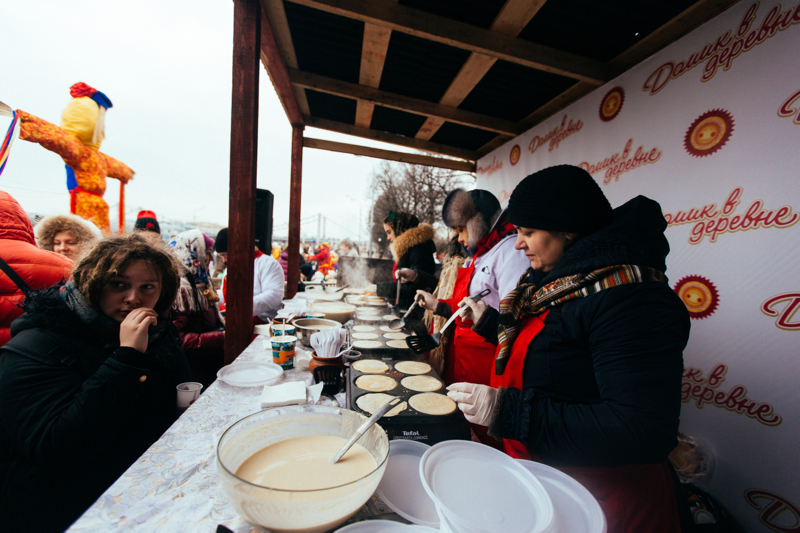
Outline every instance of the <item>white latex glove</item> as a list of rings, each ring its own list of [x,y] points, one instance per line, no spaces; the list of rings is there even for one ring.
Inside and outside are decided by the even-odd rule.
[[[458,407],[464,414],[466,419],[472,423],[483,426],[488,426],[497,401],[498,390],[489,386],[463,382],[458,383],[454,383],[447,387],[448,391],[447,395],[457,403]]]
[[[401,282],[412,282],[416,280],[417,276],[416,271],[410,268],[401,268],[396,271],[397,278],[401,280]]]
[[[432,294],[422,290],[416,290],[416,298],[419,303],[418,305],[424,309],[434,311],[438,304],[438,299],[432,295]]]
[[[471,297],[465,297],[460,303],[466,304],[467,307],[462,314],[462,320],[472,321],[473,323],[477,323],[488,307],[486,303],[482,300],[475,302]]]

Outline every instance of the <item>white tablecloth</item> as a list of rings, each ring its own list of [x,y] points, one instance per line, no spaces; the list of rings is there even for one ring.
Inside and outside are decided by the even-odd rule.
[[[239,533],[258,531],[237,516],[222,490],[216,472],[216,446],[222,433],[236,421],[261,409],[260,398],[262,387],[242,388],[234,387],[217,380],[200,397],[138,461],[130,467],[70,529],[70,531],[122,531],[131,530],[169,532],[213,532],[220,523]],[[236,361],[271,361],[271,352],[264,351],[261,339],[256,339],[239,357]],[[300,380],[313,385],[311,372],[294,369],[283,373],[282,380]],[[323,395],[318,404],[337,406],[337,402]],[[338,404],[344,406],[344,392],[337,395]]]

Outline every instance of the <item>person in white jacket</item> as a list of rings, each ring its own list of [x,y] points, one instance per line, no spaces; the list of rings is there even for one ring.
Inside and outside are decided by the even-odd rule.
[[[256,250],[254,268],[253,303],[253,316],[263,322],[274,318],[281,307],[284,293],[284,272],[279,262],[270,255]],[[219,232],[213,246],[217,254],[227,266],[228,262],[227,256],[227,227]]]
[[[516,288],[519,278],[531,264],[523,251],[515,249],[516,230],[508,221],[497,198],[489,191],[456,189],[447,196],[442,212],[442,218],[446,225],[457,232],[459,241],[471,257],[459,270],[451,299],[439,300],[430,293],[417,291],[421,306],[441,316],[448,317],[458,310],[458,305],[465,297],[475,295],[488,288],[492,292],[482,300],[488,305],[497,309],[502,298]],[[488,385],[496,347],[472,331],[472,322],[458,318],[455,322],[456,327],[446,353],[444,371],[442,377],[446,384],[463,381]],[[404,276],[405,272],[398,271],[398,276]]]

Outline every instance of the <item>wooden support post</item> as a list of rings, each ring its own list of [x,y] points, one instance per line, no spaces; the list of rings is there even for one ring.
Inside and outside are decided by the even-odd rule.
[[[302,178],[303,133],[304,127],[301,125],[294,125],[292,129],[292,142],[290,178],[290,201],[289,228],[288,251],[287,298],[292,298],[296,295],[299,279],[299,266],[300,230]]]
[[[125,184],[122,182],[120,182],[119,203],[119,223],[118,234],[122,236],[125,232],[125,192],[124,194]]]
[[[261,8],[258,0],[234,0],[234,17],[230,169],[228,249],[228,270],[226,312],[225,363],[230,364],[252,341],[253,292],[255,248],[255,215],[257,172],[258,113]]]

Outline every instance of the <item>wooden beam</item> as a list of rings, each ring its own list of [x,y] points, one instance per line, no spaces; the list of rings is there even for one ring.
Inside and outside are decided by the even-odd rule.
[[[497,58],[472,52],[440,100],[440,104],[454,107],[458,107],[496,62]],[[502,8],[491,25],[489,30],[511,36],[516,36],[521,32],[544,4],[546,0],[508,0]],[[415,136],[428,141],[446,121],[438,117],[429,117]]]
[[[291,68],[299,68],[295,50],[292,39],[284,7],[283,0],[261,0],[262,10],[266,13],[270,23],[276,43],[281,54],[285,66]],[[292,87],[295,94],[295,99],[302,114],[305,115],[311,114],[305,93],[305,90],[299,87]]]
[[[474,161],[463,161],[387,150],[312,138],[305,137],[304,142],[304,147],[376,158],[413,164],[470,172],[476,172],[476,165]]]
[[[255,210],[257,173],[258,115],[261,6],[257,0],[234,0],[234,20],[230,166],[228,259],[233,268],[228,270],[226,311],[225,364],[231,363],[252,341],[253,292],[254,276]]]
[[[560,75],[600,85],[608,79],[606,67],[600,62],[534,43],[511,37],[489,30],[397,4],[388,0],[288,0],[302,5],[380,26],[444,44]]]
[[[426,152],[435,153],[472,161],[476,159],[476,152],[447,145],[426,141],[373,129],[363,128],[353,125],[311,116],[304,116],[304,122],[306,126],[347,134],[420,150]]]
[[[318,91],[370,102],[374,104],[417,114],[436,116],[451,122],[485,130],[514,135],[520,134],[527,129],[514,122],[417,99],[383,91],[374,88],[368,87],[293,69],[289,69],[289,76],[293,84]]]
[[[283,107],[289,121],[293,125],[302,125],[302,117],[286,67],[280,54],[270,22],[265,11],[261,9],[261,47],[260,56],[269,77]]]
[[[378,89],[391,35],[390,29],[370,24],[365,24],[362,48],[361,64],[358,84]],[[367,128],[371,125],[374,104],[363,100],[358,100],[355,123],[359,126]]]
[[[300,248],[301,210],[302,176],[303,126],[293,126],[292,131],[291,165],[290,170],[290,192],[289,205],[290,203],[288,238],[287,248],[289,252],[288,256],[286,297],[290,299],[296,295],[300,276],[300,257],[299,252]]]
[[[741,0],[700,0],[631,47],[617,56],[608,63],[610,69],[618,75],[631,68],[665,47],[728,9]],[[533,112],[520,122],[529,126],[533,127],[583,97],[594,91],[598,87],[584,82],[579,82],[557,96]],[[479,149],[480,158],[492,150],[485,151],[488,145]]]
[[[613,72],[621,73],[637,64],[728,9],[741,0],[699,0],[672,19],[642,39],[637,43],[610,61],[609,66]]]
[[[498,148],[507,142],[508,142],[514,138],[507,136],[499,135],[488,142],[477,150],[479,157],[483,157],[486,154]]]

